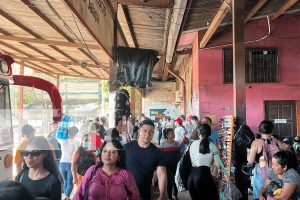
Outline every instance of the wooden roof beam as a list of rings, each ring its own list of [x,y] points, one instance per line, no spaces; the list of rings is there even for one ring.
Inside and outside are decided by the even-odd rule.
[[[131,20],[129,15],[128,10],[126,6],[121,4],[118,4],[118,14],[120,14],[120,17],[125,19],[125,24],[124,24],[129,31],[130,35],[129,33],[129,38],[132,42],[133,43],[135,48],[138,48],[138,44],[137,41],[132,25]],[[124,31],[121,26],[121,28],[123,31],[124,33]],[[126,39],[127,41],[127,38]]]
[[[34,56],[32,56],[32,55],[25,52],[16,48],[13,46],[4,42],[1,42],[0,40],[0,45],[1,45],[13,50],[14,51],[19,52],[17,53],[23,54],[29,57],[34,58]],[[52,67],[57,70],[63,72],[61,73],[66,73],[66,72],[60,69],[53,66]],[[11,53],[6,51],[6,52],[14,58],[17,57]]]
[[[19,37],[7,35],[0,35],[0,40],[14,41],[21,42],[32,43],[37,44],[41,44],[59,46],[70,47],[81,48],[85,48],[86,46],[82,44],[78,43],[53,40],[40,39],[23,37]],[[87,45],[89,49],[94,49],[101,50],[101,49],[98,45],[90,44],[85,44]]]
[[[43,39],[40,36],[28,28],[12,17],[8,14],[4,12],[4,11],[0,9],[0,15],[1,15],[12,23],[19,27],[21,29],[25,31],[34,37],[39,39]],[[55,59],[37,48],[29,44],[23,42],[19,42],[22,44],[46,57],[50,59]],[[27,56],[31,57],[33,55],[30,55],[26,53],[23,52],[25,51],[21,51],[18,49],[14,51],[16,51]],[[2,34],[12,36],[11,34],[1,29],[0,30],[0,31]],[[77,71],[73,71],[76,73],[80,75],[83,75]],[[55,46],[48,45],[53,48]],[[7,43],[6,46],[8,45]],[[9,46],[11,46],[10,44]],[[22,52],[24,53],[21,53]]]
[[[286,1],[288,2],[286,3],[280,8],[271,16],[271,20],[274,20],[281,16],[286,11],[296,3],[299,1],[297,0],[288,0],[290,1]]]
[[[35,57],[33,55],[29,54],[24,51],[17,48],[11,45],[4,42],[0,41],[0,45],[2,45],[19,53],[25,55],[30,58],[35,59]],[[71,68],[69,69],[75,73],[79,74],[80,76],[84,76],[83,74],[74,69]],[[66,72],[56,67],[50,65],[48,66],[52,67],[57,70],[63,72],[61,73],[66,73]],[[68,67],[64,65],[67,69]],[[41,62],[44,64],[46,63]]]
[[[245,17],[244,19],[244,23],[247,23],[252,17],[253,16],[258,12],[261,8],[268,0],[260,0],[248,13]]]
[[[23,3],[35,13],[44,21],[69,42],[73,42],[75,41],[71,38],[65,33],[54,23],[46,16],[33,4],[28,0],[21,0]],[[82,53],[88,57],[97,64],[100,65],[102,64],[100,63],[99,63],[90,55],[84,50],[80,48],[78,48]],[[93,73],[93,75],[98,76],[96,73]],[[72,58],[72,61],[74,61],[76,60]],[[68,58],[70,59],[70,55]],[[51,47],[53,46],[48,45]],[[40,37],[39,39],[41,39]]]
[[[20,60],[21,61],[16,61],[14,62],[20,65],[23,63],[23,65],[32,69],[41,73],[43,73],[55,78],[56,78],[58,77],[52,74],[54,73],[50,71],[39,66],[36,66],[37,65],[36,64],[29,62],[26,63]],[[35,66],[31,66],[34,65],[35,65]]]
[[[68,61],[56,60],[47,59],[32,57],[26,57],[18,56],[14,56],[14,58],[19,59],[26,61],[33,61],[45,63],[59,64],[69,66],[79,66],[83,68],[84,70],[85,68],[86,67],[82,67],[83,63],[77,62]],[[95,68],[99,68],[100,67],[94,64],[91,64],[87,63],[87,67]]]
[[[125,5],[131,5],[147,7],[165,8],[171,8],[174,4],[174,0],[143,0],[145,1],[139,0],[117,0],[117,2],[122,4]]]
[[[208,29],[200,42],[200,48],[204,48],[207,44],[214,33],[228,13],[230,9],[229,5],[233,4],[232,3],[232,0],[224,0],[222,4],[214,18],[210,24],[208,28]]]

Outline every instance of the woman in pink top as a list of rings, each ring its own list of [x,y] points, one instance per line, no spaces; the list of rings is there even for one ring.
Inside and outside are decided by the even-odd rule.
[[[97,199],[106,200],[140,200],[140,195],[133,176],[126,168],[126,163],[125,152],[120,142],[115,140],[105,141],[102,146],[101,151],[101,158],[99,163],[89,168],[85,174],[76,194],[72,200],[99,200]]]

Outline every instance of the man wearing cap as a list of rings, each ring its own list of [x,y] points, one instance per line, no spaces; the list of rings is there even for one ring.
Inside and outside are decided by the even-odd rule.
[[[134,140],[124,145],[124,148],[126,152],[126,163],[127,167],[134,177],[137,185],[139,189],[141,200],[151,200],[151,185],[154,171],[157,170],[158,182],[160,193],[158,200],[165,199],[166,191],[166,184],[167,178],[165,164],[162,153],[155,145],[151,143],[154,133],[155,126],[152,120],[147,119],[141,122],[139,128],[138,133],[139,135],[138,140]]]
[[[21,137],[22,135],[22,139],[21,141],[17,147],[16,149],[16,153],[14,159],[14,161],[16,165],[16,171],[18,175],[21,172],[22,168],[23,159],[21,155],[21,151],[25,148],[28,141],[35,136],[35,130],[31,125],[27,124],[23,126],[21,132],[22,132]]]

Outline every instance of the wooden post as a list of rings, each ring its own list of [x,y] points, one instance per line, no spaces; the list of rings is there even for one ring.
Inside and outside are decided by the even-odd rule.
[[[233,30],[233,82],[234,116],[239,118],[240,122],[243,123],[246,121],[246,96],[245,73],[245,56],[244,33],[244,11],[243,13],[244,7],[244,0],[234,0],[232,6],[232,18],[233,24],[232,22]]]
[[[233,0],[232,9],[232,19],[233,41],[233,82],[234,116],[239,118],[240,125],[246,121],[246,95],[245,72],[245,56],[244,33],[244,6],[245,0]],[[242,194],[241,200],[248,200],[248,190],[247,185],[248,177],[243,173],[241,169],[243,163],[247,162],[246,155],[247,157],[246,147],[234,146],[235,156],[235,180],[238,187]]]

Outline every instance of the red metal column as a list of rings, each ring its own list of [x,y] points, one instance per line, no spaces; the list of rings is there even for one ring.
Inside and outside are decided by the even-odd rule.
[[[131,87],[130,102],[131,100],[130,104],[131,108],[131,112],[135,115],[135,88],[133,87]]]
[[[143,109],[143,92],[144,94],[143,90],[144,91],[142,88],[139,96],[140,96],[140,102],[139,106],[140,104],[139,109],[139,113],[142,113]]]
[[[23,123],[23,99],[24,95],[23,86],[19,86],[19,126],[22,127]],[[23,61],[20,66],[20,76],[24,76],[24,66]]]

